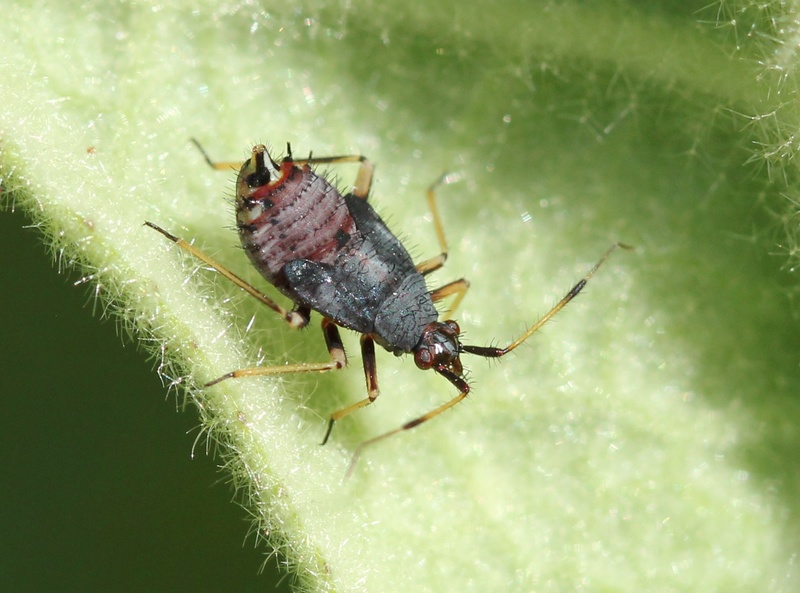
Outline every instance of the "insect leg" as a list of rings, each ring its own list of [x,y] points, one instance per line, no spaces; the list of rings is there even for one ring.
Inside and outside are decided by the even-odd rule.
[[[191,137],[190,141],[197,147],[207,164],[212,168],[216,170],[231,170],[229,169],[238,170],[242,165],[242,161],[223,161],[217,162],[213,161],[197,139]]]
[[[326,343],[331,359],[330,361],[319,363],[300,363],[284,365],[252,367],[233,371],[205,384],[205,387],[210,387],[228,379],[257,376],[309,372],[323,372],[342,369],[347,365],[346,354],[339,334],[338,327],[330,320],[323,318],[322,323],[322,328]]]
[[[437,302],[453,294],[458,294],[447,311],[443,316],[444,319],[450,319],[453,313],[465,296],[469,288],[470,282],[463,278],[449,283],[441,287],[430,292],[430,295],[433,302]]]
[[[416,266],[417,271],[424,275],[439,269],[443,266],[448,256],[448,247],[441,218],[436,201],[436,189],[443,184],[451,183],[457,180],[457,176],[453,174],[444,174],[431,184],[427,191],[427,201],[432,215],[435,230],[441,251],[439,255],[419,263]]]
[[[157,231],[173,242],[182,249],[203,262],[231,281],[240,288],[280,315],[292,328],[303,328],[308,322],[308,313],[296,310],[290,310],[281,306],[263,293],[194,246],[183,239],[173,235],[156,224],[146,221],[145,225]]]
[[[469,392],[469,386],[464,379],[453,373],[447,370],[437,371],[450,381],[459,391],[458,395],[431,411],[410,421],[395,429],[363,442],[355,450],[346,474],[346,479],[350,477],[364,449],[380,441],[406,430],[410,430],[431,419],[437,416],[465,399]]]
[[[461,346],[463,352],[469,353],[489,358],[496,358],[504,356],[519,346],[557,314],[573,299],[580,293],[590,279],[616,248],[631,249],[628,245],[621,243],[615,243],[608,249],[600,259],[578,283],[554,306],[542,317],[527,330],[524,334],[504,348],[486,347],[465,345]]]
[[[352,191],[353,195],[362,199],[367,199],[371,186],[374,169],[374,164],[364,156],[360,155],[338,155],[340,156],[322,157],[310,157],[306,159],[294,160],[295,164],[302,165],[307,164],[311,165],[322,164],[337,164],[353,162],[360,162],[360,167]]]
[[[293,163],[301,166],[306,164],[310,165],[323,164],[339,164],[353,162],[361,163],[354,187],[353,194],[365,200],[370,190],[374,166],[364,155],[341,155],[326,157],[311,157],[304,159],[295,159],[290,155],[292,150],[288,149],[289,157]],[[213,161],[197,139],[191,138],[191,142],[196,146],[209,166],[216,170],[226,170],[230,169],[237,170],[242,166],[242,161]]]
[[[362,334],[360,341],[361,345],[363,364],[365,375],[368,397],[335,412],[331,415],[326,432],[321,445],[324,445],[328,440],[335,422],[355,411],[368,405],[374,402],[379,395],[379,391],[377,381],[377,372],[375,354],[374,340],[368,334]]]

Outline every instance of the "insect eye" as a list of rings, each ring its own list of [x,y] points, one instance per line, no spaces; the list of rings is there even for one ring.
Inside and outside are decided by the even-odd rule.
[[[426,347],[417,350],[414,354],[414,360],[417,367],[423,370],[430,369],[433,365],[434,361],[434,357],[430,349]]]
[[[445,323],[452,332],[453,334],[457,336],[461,333],[459,325],[455,321],[451,320],[447,320],[449,321],[445,321]]]

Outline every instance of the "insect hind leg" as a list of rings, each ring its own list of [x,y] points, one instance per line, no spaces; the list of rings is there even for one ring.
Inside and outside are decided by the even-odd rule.
[[[190,138],[190,140],[200,152],[206,163],[212,168],[216,170],[238,170],[241,166],[243,161],[216,161],[212,160],[207,152],[196,138]]]
[[[294,159],[291,154],[291,147],[287,143],[287,150],[288,158],[295,164],[300,166],[305,165],[355,163],[361,163],[353,188],[352,193],[362,199],[367,199],[371,187],[374,170],[374,164],[362,155],[340,155],[325,157],[310,157],[303,159]],[[214,161],[195,137],[189,140],[195,145],[208,165],[215,170],[238,170],[242,165],[242,161]]]
[[[338,164],[359,162],[360,165],[352,191],[353,195],[359,198],[367,200],[371,188],[374,170],[374,164],[366,157],[362,155],[337,155],[339,156],[321,157],[313,157],[309,156],[307,159],[293,160],[296,165]]]
[[[146,221],[145,225],[155,230],[174,243],[180,248],[204,263],[232,282],[237,286],[277,313],[293,328],[302,328],[308,324],[309,318],[307,309],[290,310],[283,307],[246,281],[235,274],[199,249],[185,240],[170,233],[154,223]]]

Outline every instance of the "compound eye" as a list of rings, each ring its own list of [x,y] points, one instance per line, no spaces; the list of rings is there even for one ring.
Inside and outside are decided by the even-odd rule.
[[[454,321],[452,320],[448,320],[444,322],[448,327],[456,336],[460,334],[460,328],[458,324]]]
[[[417,367],[423,370],[429,369],[433,366],[434,362],[434,357],[430,349],[426,348],[421,348],[414,353],[414,360]]]

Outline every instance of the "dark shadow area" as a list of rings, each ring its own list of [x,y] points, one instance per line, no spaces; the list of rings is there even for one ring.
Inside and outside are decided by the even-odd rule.
[[[59,276],[43,247],[39,231],[21,228],[29,222],[19,213],[0,213],[0,250],[4,254],[0,352],[4,373],[0,439],[1,462],[4,474],[0,488],[0,539],[3,543],[3,559],[0,563],[0,589],[10,591],[289,591],[292,577],[278,567],[274,557],[265,562],[267,546],[254,544],[247,513],[233,501],[233,490],[201,445],[190,458],[199,420],[191,406],[177,413],[174,394],[167,396],[154,371],[154,363],[128,339],[120,339],[114,320],[100,320],[92,312],[91,287],[71,285],[78,276],[73,270]]]

